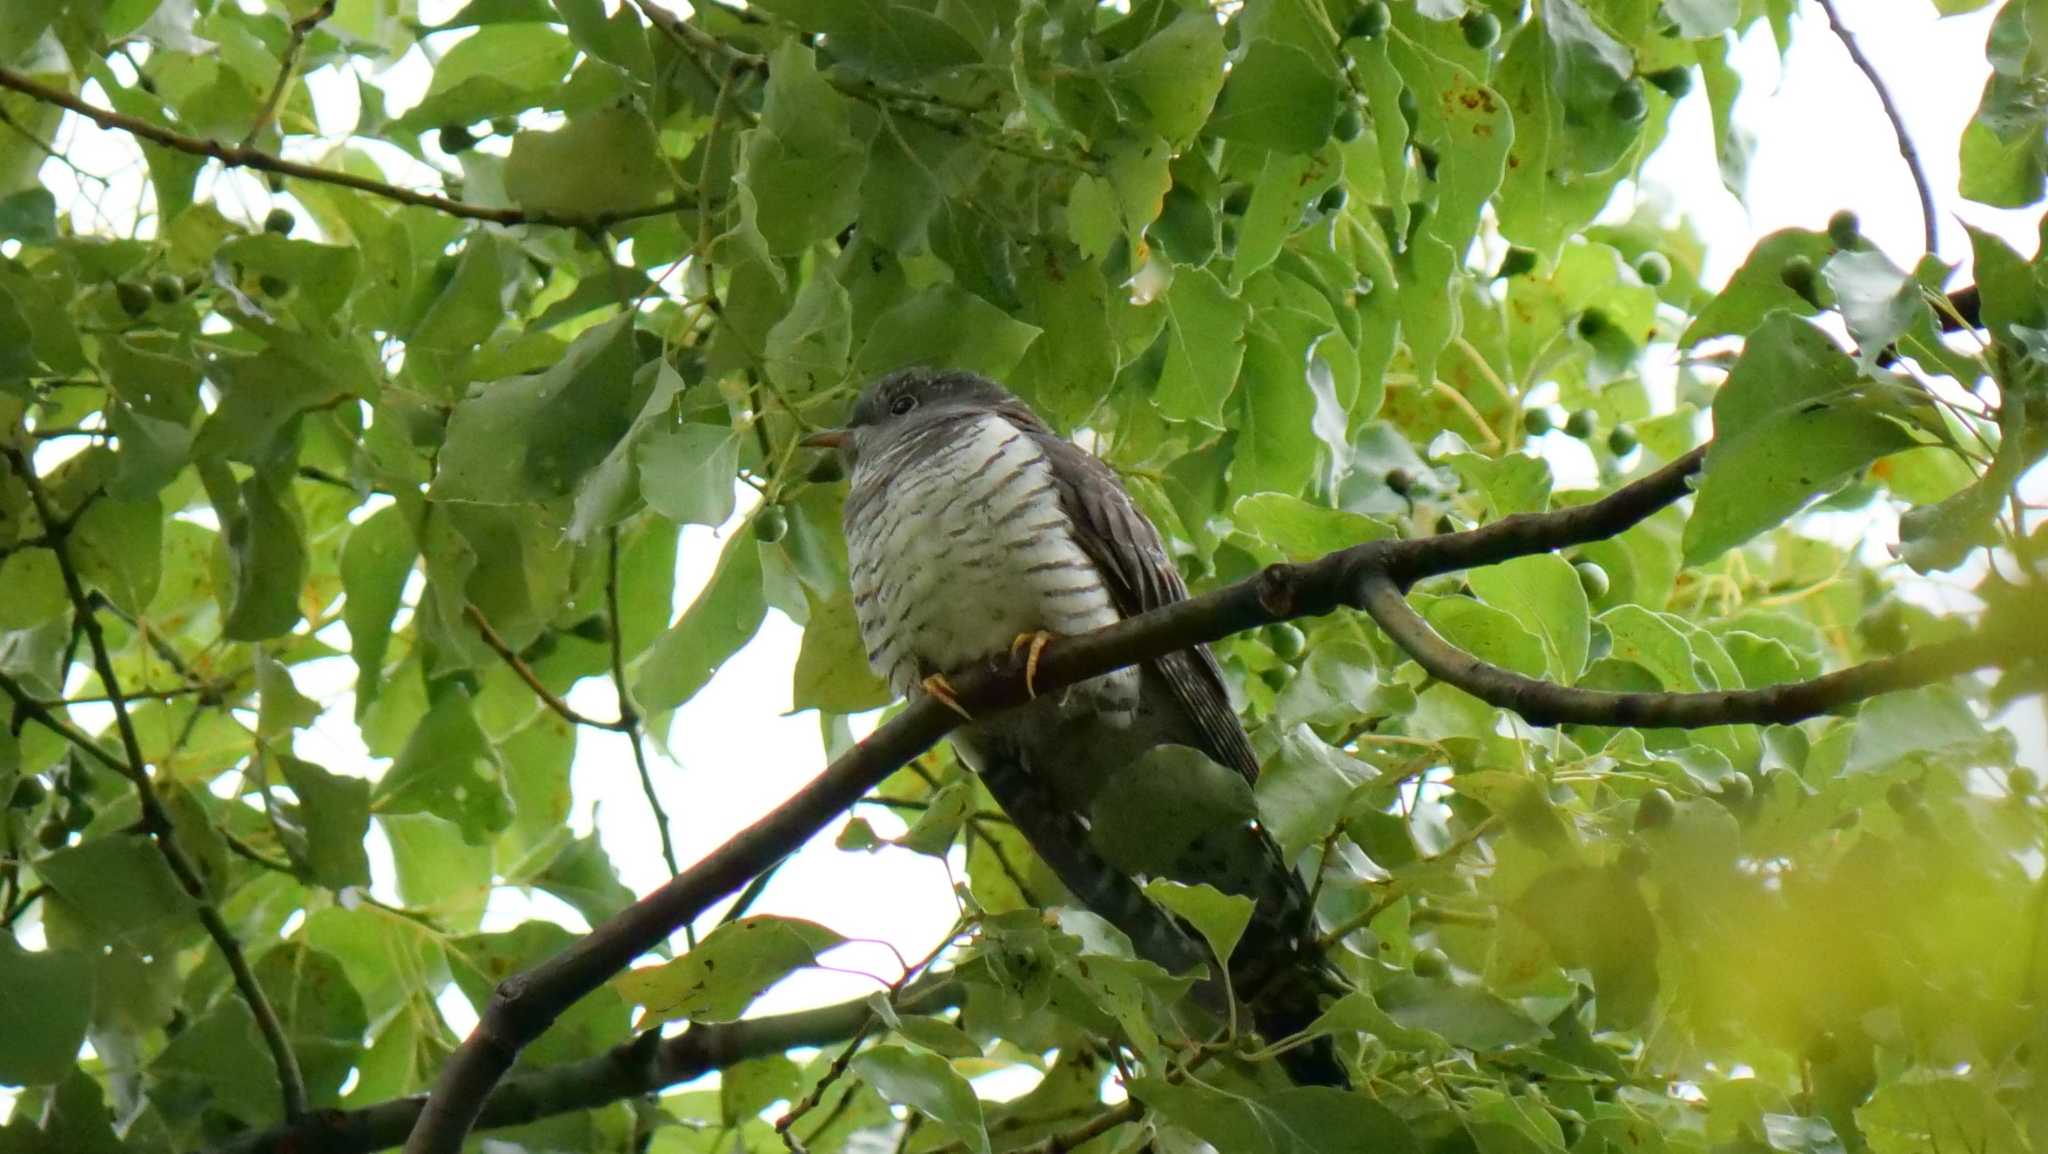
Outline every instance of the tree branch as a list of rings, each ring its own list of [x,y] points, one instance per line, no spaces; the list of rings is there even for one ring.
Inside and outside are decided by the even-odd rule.
[[[256,118],[240,143],[243,148],[252,147],[274,120],[283,104],[291,83],[298,75],[305,41],[317,25],[333,14],[337,0],[325,0],[318,7],[290,24],[289,41],[275,82]]]
[[[664,862],[672,879],[680,871],[667,814],[660,802],[646,757],[637,708],[631,703],[625,671],[622,634],[623,625],[619,605],[619,551],[618,532],[615,525],[607,530],[607,567],[606,596],[611,674],[617,700],[618,726],[629,740],[641,786],[656,825]]]
[[[181,889],[194,901],[198,918],[220,952],[261,1033],[278,1071],[284,1117],[290,1121],[304,1114],[309,1105],[304,1080],[281,1023],[257,981],[238,941],[212,901],[204,879],[178,842],[173,821],[157,793],[100,624],[67,545],[74,522],[57,520],[46,492],[26,455],[9,448],[4,454],[22,482],[45,533],[92,656],[94,667],[110,700],[126,761],[116,766],[136,789],[144,825]],[[105,756],[96,744],[89,741],[83,747]]]
[[[507,1127],[651,1093],[750,1058],[779,1054],[796,1046],[820,1046],[844,1040],[863,1028],[873,1014],[865,997],[815,1009],[710,1025],[695,1025],[665,1040],[656,1029],[592,1058],[508,1077],[484,1102],[476,1124],[479,1129]],[[296,1123],[250,1132],[211,1150],[207,1154],[365,1154],[401,1144],[426,1105],[426,1095],[412,1095],[353,1110],[317,1110]],[[898,1006],[907,1013],[927,1013],[957,1004],[961,989],[951,977],[936,975],[907,987]]]
[[[1810,718],[1880,694],[1929,684],[2038,650],[2039,639],[1972,637],[1931,645],[1808,680],[1755,689],[1693,692],[1618,692],[1568,687],[1534,679],[1483,661],[1446,641],[1410,606],[1392,580],[1381,576],[1367,579],[1365,609],[1389,636],[1431,675],[1493,705],[1512,710],[1533,725],[1588,724],[1592,725],[1692,728],[1733,724],[1784,724]]]
[[[184,134],[145,119],[94,106],[74,94],[46,85],[16,70],[0,67],[0,88],[13,90],[40,102],[60,107],[93,121],[104,129],[123,132],[173,151],[211,159],[231,168],[244,168],[349,188],[407,205],[435,210],[452,216],[509,226],[526,224],[594,231],[625,221],[675,212],[692,206],[685,197],[657,204],[588,214],[567,214],[538,209],[484,206],[417,191],[343,171],[288,160],[254,148]]]
[[[481,638],[534,693],[547,708],[573,725],[618,732],[629,732],[626,720],[607,721],[587,716],[576,710],[544,685],[532,669],[495,630],[478,607],[470,603],[464,612],[476,627]]]
[[[1874,91],[1893,129],[1900,154],[1907,166],[1917,192],[1923,223],[1925,251],[1930,254],[1938,252],[1938,221],[1930,183],[1923,169],[1916,149],[1905,127],[1902,116],[1874,64],[1863,52],[1841,17],[1834,0],[1817,0],[1834,34],[1842,44],[1854,64],[1863,74]]]
[[[963,717],[935,699],[921,696],[830,765],[810,785],[670,881],[539,966],[500,985],[476,1028],[451,1057],[405,1148],[409,1154],[456,1154],[490,1092],[521,1051],[568,1006],[668,938],[680,926],[791,852],[881,781],[958,726]],[[1596,502],[1550,513],[1519,515],[1475,530],[1420,539],[1371,541],[1301,565],[1277,564],[1237,583],[1084,634],[1057,640],[1041,651],[1034,684],[1040,695],[1140,662],[1290,618],[1375,606],[1400,625],[1384,603],[1416,579],[1617,535],[1684,495],[1705,454],[1702,448]],[[1720,703],[1670,707],[1664,694],[1604,695],[1599,714],[1580,705],[1570,719],[1610,724],[1720,725],[1756,717],[1782,721],[1823,712],[1863,697],[1931,681],[1994,661],[2012,649],[1967,642],[1937,646],[1830,675],[1804,691],[1774,690],[1774,706],[1763,711],[1743,694],[1714,695]],[[1028,701],[1022,660],[1000,658],[950,677],[959,703],[977,717]],[[1540,713],[1554,701],[1530,695],[1527,703]],[[1432,653],[1427,637],[1404,638]]]

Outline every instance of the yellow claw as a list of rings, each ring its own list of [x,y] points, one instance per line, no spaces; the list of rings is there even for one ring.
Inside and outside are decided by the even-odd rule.
[[[926,694],[936,699],[968,721],[974,720],[972,714],[960,703],[954,690],[949,681],[941,674],[932,674],[922,679],[921,686]]]
[[[1029,650],[1026,659],[1025,682],[1028,697],[1036,698],[1035,678],[1041,655],[1046,646],[1056,639],[1056,635],[1044,630],[1035,630],[1018,636],[1013,642],[1010,651],[1013,661],[1020,650]]]

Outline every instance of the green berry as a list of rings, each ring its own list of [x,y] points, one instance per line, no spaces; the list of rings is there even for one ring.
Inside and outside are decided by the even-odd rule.
[[[1638,438],[1632,427],[1626,424],[1617,424],[1610,432],[1606,442],[1610,451],[1617,458],[1626,457],[1636,449],[1639,443]]]
[[[140,317],[152,306],[152,291],[138,283],[129,281],[120,281],[115,284],[115,294],[121,308],[129,317]]]
[[[1638,81],[1630,80],[1618,87],[1610,99],[1610,110],[1618,121],[1633,122],[1643,118],[1647,111],[1647,100],[1642,86]]]
[[[59,850],[68,844],[71,831],[60,821],[53,817],[39,825],[36,831],[37,842],[44,850]]]
[[[1605,569],[1597,563],[1589,561],[1577,562],[1574,567],[1583,590],[1588,598],[1596,601],[1606,596],[1611,588],[1611,580]]]
[[[1397,495],[1406,496],[1413,490],[1416,479],[1413,473],[1405,468],[1397,467],[1388,470],[1383,479],[1385,486]]]
[[[1345,107],[1338,115],[1333,126],[1333,135],[1339,142],[1348,143],[1355,140],[1362,134],[1364,127],[1363,115],[1357,107]]]
[[[1413,960],[1412,970],[1418,977],[1434,979],[1443,977],[1448,974],[1450,967],[1448,957],[1442,950],[1432,947],[1418,952]]]
[[[1643,79],[1675,100],[1681,98],[1690,92],[1692,85],[1692,76],[1689,69],[1682,67],[1672,67],[1651,72],[1644,75]]]
[[[1419,121],[1419,100],[1411,87],[1403,87],[1397,99],[1397,107],[1411,134]]]
[[[438,130],[438,144],[442,152],[451,155],[457,155],[469,151],[475,147],[476,139],[467,127],[462,125],[445,125]]]
[[[1827,224],[1827,232],[1831,241],[1837,249],[1852,250],[1860,247],[1863,239],[1860,230],[1860,221],[1856,213],[1846,209],[1833,213]]]
[[[508,137],[514,135],[518,130],[519,126],[516,118],[507,116],[494,118],[489,122],[491,131],[495,136]]]
[[[1538,256],[1534,250],[1516,246],[1508,248],[1495,275],[1497,279],[1504,279],[1532,272],[1538,265]]]
[[[1447,513],[1441,514],[1434,525],[1434,532],[1440,535],[1458,532],[1460,528],[1458,522]]]
[[[1537,406],[1525,410],[1523,414],[1523,430],[1529,437],[1538,437],[1553,431],[1556,426],[1554,416],[1547,407]]]
[[[1265,669],[1260,674],[1261,680],[1275,693],[1282,692],[1293,679],[1295,672],[1291,665],[1282,664]]]
[[[1605,312],[1597,308],[1588,308],[1578,316],[1575,328],[1581,339],[1596,340],[1611,327],[1611,323]]]
[[[1340,213],[1348,202],[1348,191],[1344,185],[1337,184],[1324,191],[1317,201],[1318,212],[1328,215]]]
[[[769,505],[761,510],[756,516],[753,523],[753,534],[760,542],[772,544],[780,541],[786,536],[788,529],[788,518],[783,508],[778,505]]]
[[[1781,266],[1779,275],[1782,284],[1816,308],[1820,308],[1817,286],[1817,273],[1813,260],[1803,255],[1792,255]]]
[[[1300,628],[1290,623],[1282,622],[1268,627],[1266,631],[1266,640],[1269,648],[1282,660],[1290,663],[1300,659],[1306,649],[1306,636]]]
[[[1248,210],[1254,192],[1249,184],[1238,184],[1231,188],[1224,198],[1221,207],[1224,213],[1233,216],[1241,216]]]
[[[1672,795],[1662,787],[1650,789],[1639,801],[1634,821],[1634,827],[1639,830],[1655,829],[1666,825],[1675,817],[1677,810],[1676,803]]]
[[[2039,789],[2039,779],[2033,770],[2022,767],[2009,770],[2007,780],[2007,788],[2014,797],[2021,798],[2032,796]]]
[[[1905,782],[1894,782],[1886,790],[1886,802],[1894,811],[1902,814],[1917,807],[1922,804],[1915,789]]]
[[[67,804],[61,819],[67,828],[74,831],[81,830],[89,826],[96,815],[96,810],[89,802],[73,799]]]
[[[170,304],[182,299],[186,291],[184,284],[178,277],[165,273],[154,278],[150,286],[152,295],[161,303]]]
[[[1639,280],[1646,286],[1655,287],[1661,286],[1668,282],[1672,270],[1669,260],[1661,252],[1651,251],[1645,253],[1636,260],[1634,268]]]
[[[1484,10],[1474,10],[1466,13],[1460,20],[1460,28],[1466,43],[1473,49],[1483,51],[1492,47],[1499,39],[1501,32],[1500,20],[1492,13]]]
[[[38,777],[28,776],[17,781],[10,797],[9,804],[11,808],[22,810],[30,809],[40,804],[48,795],[48,791]]]
[[[591,614],[574,623],[566,630],[570,635],[594,643],[604,643],[610,639],[610,631],[606,619],[602,614]]]
[[[264,274],[259,278],[258,286],[261,292],[267,296],[274,298],[281,298],[289,294],[291,287],[290,281],[283,277],[272,274]]]
[[[1581,408],[1570,413],[1563,429],[1568,436],[1581,440],[1585,440],[1591,437],[1597,428],[1597,416],[1592,410]]]
[[[296,228],[296,217],[288,208],[276,207],[270,210],[263,223],[263,231],[282,236],[289,236]]]
[[[1356,13],[1346,25],[1345,34],[1346,38],[1372,39],[1384,34],[1391,25],[1391,12],[1384,0],[1371,0]]]

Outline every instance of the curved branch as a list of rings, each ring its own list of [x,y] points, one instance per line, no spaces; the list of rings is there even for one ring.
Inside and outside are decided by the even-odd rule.
[[[1923,169],[1916,149],[1905,127],[1902,116],[1873,62],[1869,59],[1842,20],[1834,0],[1817,0],[1834,34],[1843,45],[1852,62],[1863,74],[1874,91],[1893,129],[1901,157],[1905,162],[1915,186],[1923,219],[1925,251],[1930,254],[1938,252],[1938,228],[1936,211],[1930,183]]]
[[[406,188],[343,171],[287,160],[255,148],[187,135],[147,120],[93,105],[73,94],[47,85],[13,69],[0,67],[0,87],[83,116],[107,130],[123,132],[142,140],[180,153],[212,159],[230,168],[244,168],[349,188],[407,205],[431,209],[452,216],[505,225],[527,224],[596,231],[625,221],[675,212],[692,206],[687,197],[656,204],[590,214],[568,214],[536,209],[484,206]]]
[[[863,998],[814,1009],[718,1024],[693,1026],[664,1040],[656,1029],[590,1059],[527,1072],[507,1079],[485,1099],[476,1124],[479,1129],[513,1126],[652,1093],[747,1059],[781,1053],[793,1047],[823,1045],[844,1040],[862,1028],[873,1015],[868,999]],[[424,1109],[425,1095],[410,1095],[358,1109],[314,1111],[299,1122],[247,1133],[210,1150],[208,1154],[363,1154],[399,1145]],[[956,1004],[961,992],[953,978],[935,976],[911,985],[897,1006],[904,1012],[927,1013]]]
[[[2029,647],[2016,639],[1967,638],[1921,647],[1895,657],[1869,662],[1805,681],[1744,690],[1688,692],[1618,692],[1570,687],[1534,679],[1483,661],[1442,638],[1412,607],[1392,580],[1381,575],[1365,581],[1366,610],[1391,638],[1433,676],[1493,705],[1512,710],[1533,725],[1588,724],[1606,726],[1692,728],[1732,724],[1783,724],[1810,718],[1880,694],[1926,685],[2020,656]]]
[[[821,830],[828,821],[963,722],[948,704],[922,696],[827,767],[815,781],[712,853],[545,963],[500,985],[476,1028],[449,1060],[407,1144],[408,1154],[455,1154],[487,1097],[522,1049],[571,1004]],[[1389,621],[1401,622],[1383,603],[1415,579],[1617,535],[1684,495],[1706,452],[1703,447],[1594,503],[1549,513],[1521,515],[1471,531],[1421,539],[1370,541],[1302,565],[1276,564],[1245,580],[1081,635],[1056,640],[1040,652],[1034,686],[1039,695],[1130,665],[1290,618],[1379,605]],[[1779,692],[1769,720],[1810,716],[1858,699],[1980,666],[1992,658],[1970,643],[1951,643],[1822,678],[1817,689]],[[951,677],[957,701],[976,717],[1029,701],[1022,659],[1008,658]],[[1719,711],[1691,704],[1673,712],[1660,695],[1643,695],[1665,713],[1631,722],[1640,706],[1604,701],[1603,724],[1718,725],[1765,715],[1744,694],[1723,695]],[[1554,702],[1517,687],[1514,698],[1540,713]],[[1402,635],[1433,654],[1429,635]]]

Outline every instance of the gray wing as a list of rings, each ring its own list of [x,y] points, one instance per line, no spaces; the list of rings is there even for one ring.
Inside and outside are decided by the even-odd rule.
[[[1101,570],[1121,614],[1134,615],[1186,599],[1188,592],[1155,527],[1133,503],[1115,473],[1093,455],[1053,433],[1032,431],[1051,462],[1062,505],[1074,522],[1078,543]],[[1232,706],[1217,662],[1206,646],[1199,645],[1151,662],[1205,738],[1205,753],[1255,783],[1259,769],[1252,746]]]

